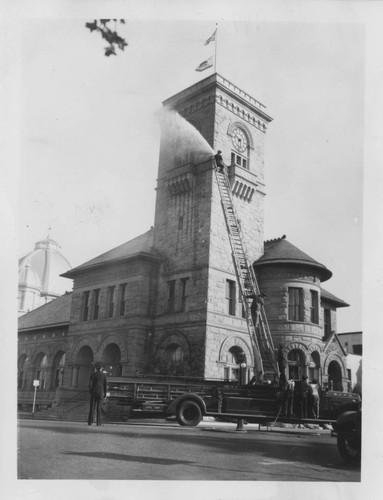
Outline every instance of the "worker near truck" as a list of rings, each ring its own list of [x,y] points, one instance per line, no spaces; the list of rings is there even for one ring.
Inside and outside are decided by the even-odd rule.
[[[296,400],[298,404],[299,414],[299,418],[307,418],[307,401],[309,388],[309,384],[307,380],[308,379],[307,375],[303,375],[301,380],[295,383],[295,388]]]
[[[319,418],[319,397],[320,399],[319,391],[319,387],[317,382],[314,378],[310,383],[309,385],[310,385],[308,392],[308,407],[309,411],[308,412],[310,417],[312,417],[315,419]]]

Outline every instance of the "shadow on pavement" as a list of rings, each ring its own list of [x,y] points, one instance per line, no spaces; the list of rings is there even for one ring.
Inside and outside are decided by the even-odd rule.
[[[137,456],[114,453],[104,452],[61,452],[65,455],[80,456],[91,458],[102,458],[111,460],[115,460],[131,462],[136,462],[148,464],[161,465],[192,465],[195,463],[190,461],[175,460],[164,458],[147,457],[143,456]]]

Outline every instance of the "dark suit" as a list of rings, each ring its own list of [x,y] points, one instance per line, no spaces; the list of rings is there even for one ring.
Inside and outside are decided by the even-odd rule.
[[[295,387],[295,394],[296,394],[299,411],[299,417],[302,418],[307,418],[307,399],[309,387],[309,385],[306,379],[296,382]]]
[[[107,387],[107,380],[105,374],[100,370],[92,374],[89,381],[90,405],[88,420],[88,425],[91,425],[93,423],[94,411],[96,408],[96,413],[97,425],[100,426],[101,424],[101,410],[102,400],[106,397]]]

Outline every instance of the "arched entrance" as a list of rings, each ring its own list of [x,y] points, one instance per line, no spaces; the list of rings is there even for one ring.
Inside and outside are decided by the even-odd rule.
[[[79,351],[76,358],[75,365],[73,369],[72,386],[84,389],[88,387],[89,380],[91,372],[91,367],[93,360],[93,351],[89,346],[85,345]]]
[[[102,361],[104,365],[104,369],[107,373],[108,376],[118,377],[121,376],[122,372],[121,357],[121,353],[120,349],[118,345],[114,343],[109,343],[105,348],[102,355]]]
[[[342,371],[340,366],[338,362],[333,360],[329,363],[328,370],[328,386],[330,390],[339,391],[343,391],[342,378]]]
[[[63,384],[63,379],[65,363],[66,356],[65,352],[61,351],[59,351],[54,358],[52,370],[52,388],[57,388],[62,386]]]
[[[304,370],[305,364],[305,356],[303,352],[299,349],[292,349],[288,354],[288,378],[295,380],[301,380],[303,374],[305,374]]]

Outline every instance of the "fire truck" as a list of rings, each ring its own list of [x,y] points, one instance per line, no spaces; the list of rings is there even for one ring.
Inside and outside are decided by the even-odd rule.
[[[178,423],[183,426],[196,426],[202,421],[203,417],[213,417],[218,420],[235,421],[243,419],[250,423],[269,425],[276,422],[314,424],[334,424],[339,415],[346,411],[357,410],[360,406],[360,395],[346,392],[328,391],[322,393],[320,399],[320,413],[318,419],[311,418],[301,419],[298,415],[298,405],[295,401],[293,417],[288,417],[283,414],[279,387],[266,383],[259,385],[240,385],[236,382],[228,382],[220,381],[182,378],[162,379],[113,377],[108,380],[108,399],[105,411],[109,421],[126,421],[133,417],[161,417],[166,418],[175,417]]]
[[[109,397],[107,405],[107,414],[109,419],[127,420],[133,415],[153,415],[176,418],[179,424],[185,426],[196,426],[207,416],[222,420],[244,420],[267,425],[272,422],[307,423],[335,423],[337,418],[343,411],[358,409],[361,400],[357,394],[329,391],[321,394],[319,419],[301,419],[297,417],[297,404],[292,417],[287,417],[282,410],[280,388],[273,382],[279,378],[279,371],[272,338],[262,300],[259,304],[255,299],[261,296],[255,273],[247,255],[243,237],[233,202],[230,183],[226,170],[218,168],[214,159],[214,168],[231,247],[234,266],[241,296],[258,378],[256,385],[242,385],[237,382],[210,380],[178,378],[126,378],[122,377],[109,379]]]

